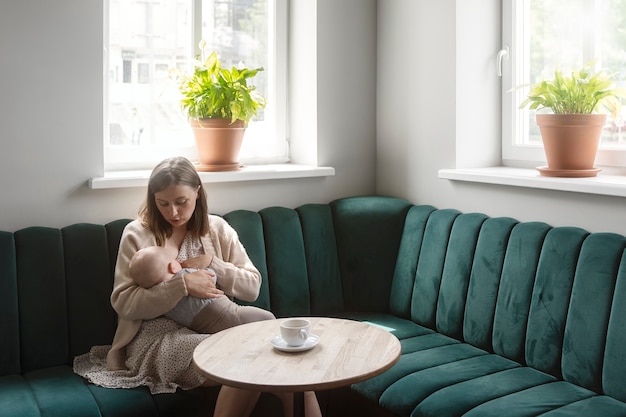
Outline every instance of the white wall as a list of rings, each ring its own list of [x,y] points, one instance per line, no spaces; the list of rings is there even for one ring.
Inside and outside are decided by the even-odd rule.
[[[437,178],[438,169],[498,164],[500,142],[499,110],[496,105],[499,92],[499,81],[495,74],[495,56],[500,47],[499,0],[379,0],[378,4],[377,153],[377,192],[404,197],[415,203],[430,204],[440,208],[455,208],[464,212],[478,211],[493,216],[508,216],[524,221],[544,221],[554,226],[565,225],[579,226],[591,231],[611,231],[626,234],[625,210],[626,202],[623,198],[449,181]]]
[[[336,168],[335,178],[247,182],[209,185],[209,202],[213,212],[222,213],[239,208],[258,209],[272,205],[293,207],[306,202],[326,202],[341,196],[374,193],[394,195],[419,203],[527,220],[541,220],[553,225],[577,225],[592,231],[608,230],[626,234],[626,222],[621,220],[625,199],[562,192],[454,182],[437,178],[439,168],[466,167],[493,162],[493,148],[498,148],[500,127],[493,98],[499,93],[494,61],[499,44],[499,0],[297,0],[296,7],[311,8],[316,12],[302,15],[316,20],[317,37],[302,44],[301,55],[310,57],[317,80],[292,77],[295,90],[313,96],[309,102],[300,95],[293,109],[302,119],[303,110],[317,113],[317,123],[291,126],[294,139],[310,132],[312,125],[320,146],[307,152],[317,152],[311,159]],[[82,221],[99,223],[134,215],[143,198],[144,189],[88,190],[85,180],[102,173],[102,106],[101,1],[92,0],[60,0],[55,2],[19,1],[0,2],[0,230],[14,230],[31,225],[60,226]],[[318,87],[307,91],[307,82]]]
[[[0,230],[12,231],[32,225],[59,227],[78,222],[101,223],[124,217],[134,217],[144,197],[144,189],[91,190],[86,187],[87,178],[102,175],[102,2],[95,0],[59,0],[55,1],[12,0],[0,2],[0,192]],[[315,45],[317,49],[306,49],[304,53],[314,56],[316,80],[293,78],[294,83],[312,83],[319,87],[311,93],[318,122],[312,124],[317,131],[318,141],[316,160],[321,165],[331,165],[337,169],[334,177],[291,180],[259,181],[208,185],[211,211],[222,214],[234,209],[258,209],[274,205],[291,207],[310,202],[327,202],[339,197],[375,193],[375,148],[376,0],[298,0],[298,4],[313,8],[317,13],[304,17],[318,20],[311,25],[316,39],[306,45]],[[296,125],[291,127],[296,136],[307,130]],[[340,73],[350,69],[350,63],[362,70]]]

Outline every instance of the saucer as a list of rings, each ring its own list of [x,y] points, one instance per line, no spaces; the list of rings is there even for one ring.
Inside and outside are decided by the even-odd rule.
[[[536,168],[542,176],[551,177],[565,177],[576,178],[593,177],[597,175],[597,173],[601,171],[601,168],[597,168],[576,170],[551,169],[546,166],[542,166]]]
[[[241,164],[239,163],[215,165],[210,165],[195,163],[194,166],[198,172],[204,172],[227,171],[235,171],[241,169]]]
[[[316,346],[319,342],[319,337],[311,333],[308,338],[303,345],[295,347],[293,346],[289,346],[280,335],[276,336],[271,340],[271,344],[277,349],[281,351],[288,352],[299,352],[309,350]]]

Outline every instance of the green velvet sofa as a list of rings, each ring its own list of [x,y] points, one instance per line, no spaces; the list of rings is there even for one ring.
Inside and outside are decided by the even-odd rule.
[[[261,294],[255,304],[272,310],[277,316],[322,315],[347,317],[383,326],[399,338],[404,352],[398,363],[385,373],[351,387],[318,393],[325,416],[594,416],[626,416],[626,237],[610,233],[589,233],[577,227],[560,227],[419,205],[398,198],[371,196],[343,198],[327,204],[307,204],[297,208],[269,207],[258,212],[239,210],[223,215],[237,232],[264,278]],[[77,224],[58,229],[38,227],[0,233],[0,417],[57,416],[210,416],[218,389],[200,389],[152,396],[146,389],[116,390],[93,386],[71,372],[72,359],[95,345],[110,344],[117,319],[109,303],[118,244],[126,219],[104,225]],[[254,416],[280,416],[279,405],[273,396],[263,395]]]

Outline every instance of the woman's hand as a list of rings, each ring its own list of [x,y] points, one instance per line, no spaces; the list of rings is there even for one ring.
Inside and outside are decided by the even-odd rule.
[[[188,294],[188,295],[200,298],[216,298],[224,294],[224,292],[216,287],[214,274],[206,270],[201,269],[195,272],[184,274],[184,279]]]
[[[183,268],[187,268],[200,269],[209,268],[212,261],[213,257],[212,255],[201,255],[196,257],[185,260],[181,264]]]

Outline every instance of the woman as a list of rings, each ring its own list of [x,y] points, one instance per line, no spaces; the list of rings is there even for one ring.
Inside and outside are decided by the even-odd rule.
[[[115,273],[115,279],[111,302],[119,317],[118,326],[112,345],[106,356],[107,372],[76,371],[96,384],[121,388],[147,385],[152,393],[172,392],[179,388],[190,389],[203,385],[215,385],[203,376],[192,363],[193,349],[209,335],[197,334],[170,320],[160,317],[175,306],[182,297],[216,298],[224,294],[248,301],[254,301],[258,296],[261,283],[260,274],[249,258],[235,231],[222,217],[209,215],[205,190],[193,165],[184,157],[165,159],[154,168],[149,180],[146,200],[138,218],[127,225],[121,238]],[[139,249],[155,245],[164,247],[186,267],[199,270],[149,288],[144,288],[134,282],[129,273],[129,261]],[[255,405],[260,393],[223,386],[218,396],[214,417],[249,416]],[[308,415],[321,415],[314,393],[306,393],[305,400]],[[292,396],[284,396],[283,401],[286,415],[291,415]],[[220,290],[205,268],[211,267],[219,277]],[[258,320],[275,318],[272,313],[261,310]]]

